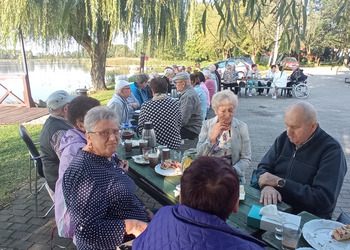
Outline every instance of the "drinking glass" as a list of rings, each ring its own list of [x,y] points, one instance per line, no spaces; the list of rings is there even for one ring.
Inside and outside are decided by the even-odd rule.
[[[283,229],[283,225],[277,225],[275,228],[275,238],[278,240],[282,240],[283,236],[282,237]]]
[[[144,147],[142,150],[144,160],[147,160],[145,161],[149,160],[149,154],[153,153],[152,152],[152,148],[150,147]]]
[[[285,223],[283,224],[282,241],[282,249],[286,250],[295,249],[297,248],[298,242],[301,235],[301,230],[299,226],[291,223]]]

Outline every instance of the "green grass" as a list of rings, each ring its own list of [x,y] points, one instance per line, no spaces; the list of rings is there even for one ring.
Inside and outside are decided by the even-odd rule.
[[[11,201],[13,194],[13,192],[19,188],[28,181],[28,163],[29,155],[28,150],[24,142],[20,137],[18,129],[19,125],[15,124],[16,125],[0,125],[0,172],[1,170],[0,179],[0,209]],[[33,141],[38,141],[39,134],[43,126],[39,125],[27,126],[26,127],[29,133],[32,137]]]

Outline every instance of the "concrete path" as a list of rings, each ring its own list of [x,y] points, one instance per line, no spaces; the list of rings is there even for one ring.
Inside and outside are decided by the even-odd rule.
[[[52,244],[53,249],[75,249],[74,245],[70,239],[58,238],[56,230],[53,234],[53,239],[51,240],[52,232],[55,226],[53,213],[52,211],[46,219],[36,218],[34,208],[34,198],[29,195],[27,186],[17,192],[16,197],[10,206],[6,207],[0,211],[0,249],[50,249]],[[315,105],[318,111],[320,126],[327,132],[338,140],[342,145],[349,165],[350,159],[350,84],[344,83],[345,75],[335,75],[335,71],[328,68],[320,68],[316,69],[306,69],[305,72],[313,74],[315,76],[309,76],[308,83],[311,88],[311,96],[306,100]],[[260,160],[268,150],[277,136],[285,130],[284,121],[284,111],[289,104],[296,100],[295,98],[279,98],[273,101],[271,97],[259,96],[247,97],[243,96],[239,98],[239,106],[234,116],[248,124],[252,148],[252,163],[250,167],[246,172],[246,179],[250,181],[251,172],[256,168]],[[345,179],[344,184],[339,197],[333,219],[337,218],[340,212],[350,213],[350,173],[348,172]],[[43,214],[52,204],[52,202],[44,189],[39,196],[40,209]],[[137,195],[142,198],[148,207],[157,209],[161,207],[155,200],[138,188]]]

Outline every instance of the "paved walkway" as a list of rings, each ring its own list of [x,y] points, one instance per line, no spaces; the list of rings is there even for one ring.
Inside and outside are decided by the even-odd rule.
[[[0,211],[0,249],[50,249],[51,242],[54,249],[76,249],[70,239],[59,238],[55,230],[54,236],[52,242],[51,239],[52,231],[55,225],[52,211],[46,219],[35,218],[34,205],[34,200],[32,196],[29,196],[28,186],[18,191],[16,197],[10,206],[6,207]],[[318,110],[320,126],[331,135],[335,137],[342,145],[349,165],[350,163],[350,103],[349,99],[350,91],[350,84],[344,83],[344,75],[335,76],[335,72],[330,70],[330,68],[322,68],[320,69],[306,69],[305,72],[315,75],[309,77],[308,83],[311,88],[311,94],[307,100],[311,103],[315,105]],[[296,99],[277,98],[277,101],[265,96],[247,97],[243,96],[239,98],[239,107],[234,116],[248,124],[252,148],[252,163],[250,167],[246,172],[247,180],[250,180],[252,170],[256,168],[258,163],[270,147],[277,136],[285,129],[284,124],[284,112],[286,107]],[[350,173],[348,172],[345,179],[344,184],[339,197],[333,219],[336,219],[340,212],[350,213]],[[41,212],[45,212],[52,204],[50,199],[45,190],[39,195],[39,201]],[[160,206],[157,202],[138,188],[137,195],[143,199],[147,206],[151,208],[159,208]]]

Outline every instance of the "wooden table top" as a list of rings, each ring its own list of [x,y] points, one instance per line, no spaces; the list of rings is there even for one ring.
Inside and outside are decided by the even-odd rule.
[[[139,165],[129,158],[134,155],[140,155],[140,151],[138,147],[132,149],[131,154],[125,152],[123,145],[120,145],[117,151],[118,157],[123,160],[127,159],[129,162],[129,176],[134,180],[137,185],[162,205],[173,205],[179,202],[178,197],[175,197],[174,189],[176,189],[176,185],[180,184],[181,176],[169,176],[165,177],[158,174],[148,165]],[[245,199],[240,201],[238,211],[238,213],[232,213],[227,221],[226,221],[230,226],[248,234],[259,237],[264,231],[255,227],[247,226],[247,216],[250,210],[253,205],[261,205],[259,201],[260,197],[260,191],[245,184]],[[287,212],[290,211],[291,207],[283,202],[278,204],[278,210]]]

